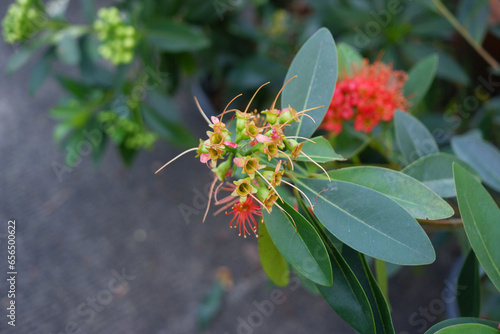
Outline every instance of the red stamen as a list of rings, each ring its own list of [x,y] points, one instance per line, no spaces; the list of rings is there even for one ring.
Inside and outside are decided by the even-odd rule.
[[[234,216],[230,223],[230,228],[233,228],[233,222],[234,224],[234,228],[238,227],[239,231],[239,236],[243,235],[246,239],[246,234],[250,235],[249,228],[258,238],[257,231],[257,221],[254,216],[261,216],[261,210],[259,205],[255,203],[255,201],[252,197],[248,197],[245,202],[238,202],[232,206],[232,211],[225,214],[228,215],[233,214]],[[248,224],[249,230],[247,227]]]

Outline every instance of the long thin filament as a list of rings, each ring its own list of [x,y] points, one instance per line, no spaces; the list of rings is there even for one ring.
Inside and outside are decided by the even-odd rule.
[[[271,106],[270,110],[274,110],[276,103],[278,99],[278,98],[282,92],[283,90],[289,82],[293,79],[297,77],[297,75],[292,76],[286,83],[285,83],[276,96],[275,100],[274,100],[272,105]]]
[[[202,109],[196,97],[194,97],[195,102],[198,108],[198,109],[202,115],[209,125],[212,125],[212,123],[206,115]]]
[[[267,82],[267,83],[262,84],[255,92],[251,99],[250,100],[244,112],[245,113],[247,112],[252,102],[256,95],[259,91],[261,88],[270,83],[271,82]]]
[[[302,152],[299,153],[305,156],[305,157],[317,166],[325,173],[328,178],[328,179],[331,183],[331,179],[329,175],[326,171],[321,165],[316,162],[306,154]]]
[[[155,174],[156,174],[171,163],[182,156],[192,151],[196,151],[198,148],[199,147],[195,147],[190,149],[189,149],[181,153],[172,159],[155,172]]]

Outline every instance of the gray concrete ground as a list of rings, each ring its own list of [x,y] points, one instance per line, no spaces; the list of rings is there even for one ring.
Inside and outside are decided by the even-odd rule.
[[[222,312],[205,332],[209,334],[237,334],[240,320],[247,320],[258,311],[254,303],[270,299],[272,288],[260,268],[256,240],[239,238],[227,225],[229,221],[224,215],[208,218],[206,223],[201,223],[202,214],[193,215],[189,222],[183,219],[178,209],[181,203],[192,206],[196,191],[202,191],[209,178],[206,167],[191,157],[185,157],[157,176],[153,172],[178,151],[160,142],[152,153],[141,153],[131,168],[124,168],[115,150],[108,148],[102,163],[95,169],[88,157],[59,182],[51,166],[54,161],[63,163],[64,155],[52,141],[52,132],[55,122],[48,117],[48,109],[55,104],[61,93],[54,81],[47,82],[35,98],[29,98],[27,91],[30,66],[9,77],[5,75],[6,60],[16,52],[11,46],[0,44],[0,227],[0,277],[6,276],[6,224],[9,218],[17,220],[17,327],[6,326],[6,280],[0,282],[0,333],[55,334],[65,333],[120,334],[171,334],[197,333],[194,321],[197,305],[212,285],[216,269],[225,265],[233,275],[234,286],[227,294]],[[414,333],[444,315],[437,307],[441,291],[445,288],[444,279],[452,255],[448,252],[439,254],[437,263],[428,267],[423,275],[415,276],[406,268],[392,280],[391,296],[397,333]],[[285,286],[286,302],[274,307],[272,314],[254,318],[258,326],[239,333],[320,333],[349,333],[353,332],[328,306],[321,297],[312,295],[302,288],[294,290]],[[204,122],[195,112],[191,101],[184,104],[185,118],[193,130],[199,132]],[[435,312],[428,317],[417,312],[432,305]],[[2,16],[7,5],[4,1],[0,6]]]

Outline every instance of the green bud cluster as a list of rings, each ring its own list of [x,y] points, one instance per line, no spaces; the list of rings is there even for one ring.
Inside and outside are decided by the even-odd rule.
[[[98,13],[98,17],[93,26],[101,43],[98,50],[99,54],[105,59],[116,65],[129,63],[133,60],[135,48],[139,39],[137,31],[132,25],[126,24],[120,15],[120,12],[117,7],[101,8]]]
[[[134,121],[124,117],[120,117],[111,111],[106,111],[99,114],[99,121],[106,124],[105,130],[108,135],[118,141],[123,141],[126,147],[130,149],[151,148],[158,138],[157,134],[146,130]]]
[[[25,41],[31,37],[40,30],[42,25],[45,14],[42,5],[39,0],[17,0],[16,2],[10,5],[4,18],[2,23],[4,40],[8,43],[12,43]]]

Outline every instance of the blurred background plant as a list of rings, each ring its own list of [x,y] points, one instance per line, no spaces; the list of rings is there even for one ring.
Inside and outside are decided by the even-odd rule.
[[[338,42],[347,42],[371,61],[378,58],[387,63],[392,63],[395,69],[409,69],[421,59],[434,53],[438,54],[437,78],[423,103],[413,112],[425,114],[424,110],[442,110],[473,93],[477,83],[470,79],[486,73],[487,67],[482,65],[477,53],[463,40],[440,9],[449,8],[478,45],[498,43],[499,21],[487,0],[448,2],[444,5],[439,1],[425,0],[293,1],[241,0],[189,1],[127,0],[111,2],[111,7],[97,9],[94,1],[79,1],[87,24],[75,24],[64,17],[69,0],[54,0],[44,3],[38,0],[17,0],[10,7],[3,21],[4,39],[10,43],[20,43],[19,49],[9,62],[8,71],[12,73],[36,56],[29,85],[29,92],[34,95],[48,77],[54,76],[68,93],[68,98],[53,109],[52,114],[59,122],[54,131],[54,138],[70,151],[83,139],[82,132],[97,129],[102,132],[104,138],[92,147],[92,156],[98,162],[109,138],[116,144],[125,163],[130,164],[139,149],[151,149],[159,137],[172,145],[188,146],[194,142],[172,98],[184,78],[189,77],[205,92],[216,109],[220,109],[228,99],[240,93],[249,93],[263,82],[271,82],[257,98],[259,103],[268,103],[279,86],[289,63],[305,38],[322,25],[328,27]],[[128,127],[114,126],[115,135],[103,129],[98,114],[102,111],[113,112]],[[484,111],[476,122],[495,120],[485,136],[492,139],[498,131],[498,114]],[[428,112],[423,119],[426,124],[438,124],[440,117]],[[468,124],[461,124],[462,131]]]

